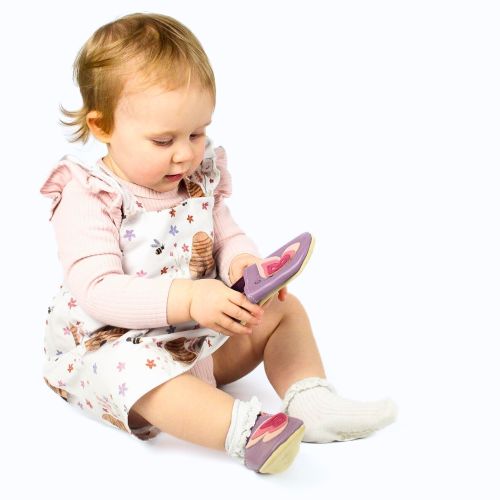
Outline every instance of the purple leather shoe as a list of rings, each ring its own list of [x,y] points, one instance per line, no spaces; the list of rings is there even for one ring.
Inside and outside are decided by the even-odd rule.
[[[265,304],[272,296],[285,286],[300,273],[307,263],[314,247],[314,237],[306,231],[277,250],[257,264],[253,264],[245,268],[242,277],[230,287],[242,293],[252,302],[261,305]]]
[[[245,453],[244,462],[246,467],[259,473],[268,474],[278,473],[284,471],[291,465],[299,450],[300,445],[305,429],[302,420],[287,415],[281,412],[273,415],[262,412],[258,417],[253,427],[245,448]]]

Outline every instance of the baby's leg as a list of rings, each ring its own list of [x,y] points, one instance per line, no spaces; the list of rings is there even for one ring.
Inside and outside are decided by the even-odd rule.
[[[163,431],[178,438],[213,449],[224,450],[226,437],[231,421],[234,398],[191,374],[185,373],[170,380],[150,391],[138,400],[133,406],[132,410]]]
[[[261,324],[252,328],[252,336],[231,336],[213,355],[215,379],[219,385],[230,383],[249,373],[263,360],[266,374],[275,390],[283,401],[283,412],[303,421],[305,426],[304,442],[326,442],[348,440],[367,436],[393,422],[397,413],[397,408],[391,400],[368,402],[353,401],[340,397],[327,379],[306,310],[296,296],[289,294],[284,302],[274,299],[270,302]]]
[[[280,412],[274,415],[261,412],[261,404],[255,396],[248,402],[238,400],[189,373],[185,373],[170,380],[150,391],[138,400],[133,406],[132,411],[166,433],[187,441],[207,447],[223,451],[236,458],[248,468],[263,473],[274,473],[281,472],[290,466],[298,451],[304,431],[303,421]]]

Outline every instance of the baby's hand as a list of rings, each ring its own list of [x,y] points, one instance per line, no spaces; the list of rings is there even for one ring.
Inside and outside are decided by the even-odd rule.
[[[215,279],[201,279],[193,281],[192,295],[190,306],[190,317],[201,325],[212,329],[228,336],[252,333],[252,329],[241,325],[238,321],[243,321],[250,326],[259,324],[263,314],[263,308],[250,302],[243,294],[226,286],[222,281]]]
[[[229,276],[231,284],[232,285],[239,279],[243,276],[243,272],[245,268],[252,264],[260,262],[264,259],[258,257],[251,254],[244,253],[237,256],[232,260],[230,265],[229,272]],[[278,299],[281,301],[285,301],[287,293],[286,285],[278,291]],[[271,299],[262,306],[265,310],[269,306],[274,299],[274,294]]]
[[[256,256],[247,253],[243,253],[238,255],[232,259],[229,268],[229,279],[232,286],[238,279],[239,279],[243,276],[243,272],[245,268],[252,264],[260,261],[261,259]]]

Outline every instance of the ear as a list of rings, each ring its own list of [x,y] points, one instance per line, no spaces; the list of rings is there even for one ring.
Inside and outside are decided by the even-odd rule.
[[[110,143],[110,134],[103,131],[100,127],[100,121],[102,117],[102,113],[94,110],[87,113],[86,118],[86,123],[90,130],[97,140],[104,143]]]

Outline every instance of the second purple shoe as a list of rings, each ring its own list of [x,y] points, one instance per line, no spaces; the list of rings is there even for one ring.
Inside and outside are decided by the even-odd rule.
[[[281,472],[287,469],[291,464],[298,453],[301,441],[305,431],[305,428],[302,420],[287,415],[281,412],[274,415],[262,412],[258,417],[252,429],[245,448],[245,457],[244,462],[246,467],[259,473],[268,474],[272,474]]]

